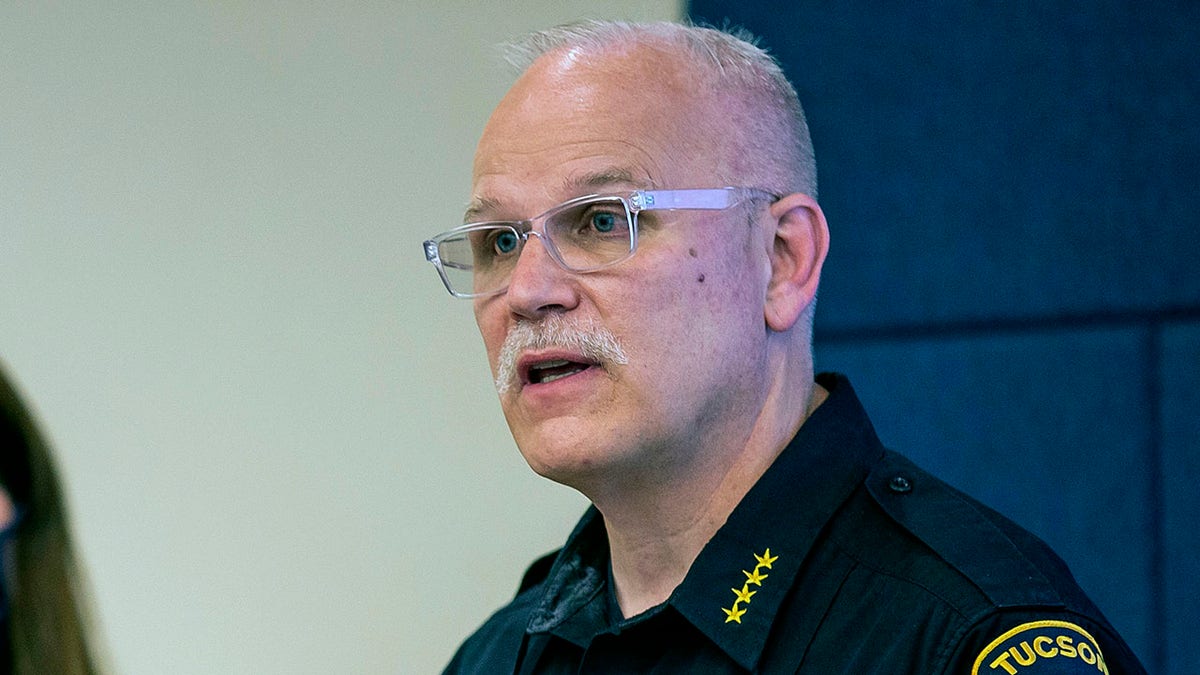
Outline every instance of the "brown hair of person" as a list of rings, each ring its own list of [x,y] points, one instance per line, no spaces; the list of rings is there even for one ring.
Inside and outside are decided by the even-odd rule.
[[[87,634],[82,576],[77,566],[70,534],[69,519],[48,444],[0,365],[0,478],[20,516],[5,554],[4,581],[8,596],[9,628],[12,662],[8,666],[15,675],[51,673],[70,675],[91,674],[96,672]]]

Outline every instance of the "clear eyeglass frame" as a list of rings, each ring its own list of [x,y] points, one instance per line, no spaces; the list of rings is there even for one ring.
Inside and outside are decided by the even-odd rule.
[[[746,187],[724,187],[674,190],[639,190],[624,194],[591,194],[566,201],[533,218],[517,221],[484,221],[465,224],[423,242],[425,257],[436,269],[447,290],[457,298],[475,298],[505,293],[518,257],[531,236],[537,236],[553,260],[562,268],[574,273],[589,273],[610,267],[631,258],[637,248],[638,236],[637,217],[640,212],[655,210],[724,210],[752,199],[777,200],[780,196],[762,189]],[[574,234],[575,218],[585,214],[590,218],[587,237]]]

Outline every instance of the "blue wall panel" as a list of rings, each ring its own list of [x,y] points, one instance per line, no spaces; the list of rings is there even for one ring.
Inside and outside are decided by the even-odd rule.
[[[834,234],[822,293],[830,310],[817,318],[825,329],[933,321],[971,321],[999,317],[1143,311],[1200,303],[1200,278],[1190,262],[1200,255],[1200,223],[1195,196],[1200,165],[1200,52],[1195,27],[1200,25],[1200,3],[1047,3],[1030,0],[1002,3],[819,3],[692,1],[691,16],[719,24],[726,18],[761,35],[798,87],[813,131],[821,180],[821,199]]]
[[[1048,542],[1067,561],[1076,577],[1140,655],[1146,653],[1158,630],[1147,621],[1152,600],[1153,531],[1147,506],[1155,472],[1142,461],[1150,413],[1142,353],[1144,331],[1129,329],[871,343],[850,345],[820,345],[817,355],[818,369],[848,372],[884,443],[1020,523]]]
[[[1165,673],[1179,675],[1195,673],[1200,662],[1200,644],[1195,636],[1200,623],[1200,488],[1197,481],[1200,476],[1200,322],[1170,326],[1164,330],[1162,356],[1162,408],[1164,523],[1168,534],[1165,550],[1165,585],[1164,603],[1167,624],[1161,632],[1162,637],[1171,648]]]

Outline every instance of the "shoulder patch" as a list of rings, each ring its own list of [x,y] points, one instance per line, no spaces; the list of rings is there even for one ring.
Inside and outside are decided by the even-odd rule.
[[[1098,643],[1088,632],[1074,623],[1056,620],[1043,620],[1024,623],[1003,633],[986,646],[975,660],[970,675],[1032,675],[1077,673],[1082,674],[1101,673],[1105,675],[1109,673]]]

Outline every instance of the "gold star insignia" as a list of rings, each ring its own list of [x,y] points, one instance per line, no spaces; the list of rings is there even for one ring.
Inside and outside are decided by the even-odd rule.
[[[726,613],[727,617],[725,623],[735,622],[740,624],[742,615],[745,614],[746,610],[741,608],[735,603],[733,607],[729,609],[721,608]]]
[[[743,569],[743,573],[747,578],[747,584],[754,584],[761,587],[762,583],[760,583],[770,575],[760,574],[759,570],[757,566],[753,572],[748,572]]]
[[[747,603],[751,602],[751,597],[758,592],[756,591],[750,591],[747,585],[740,589],[735,588],[731,589],[735,594],[739,603]]]
[[[762,556],[755,554],[755,557],[759,565],[768,569],[772,568],[772,563],[778,559],[778,556],[771,556],[769,547]]]

